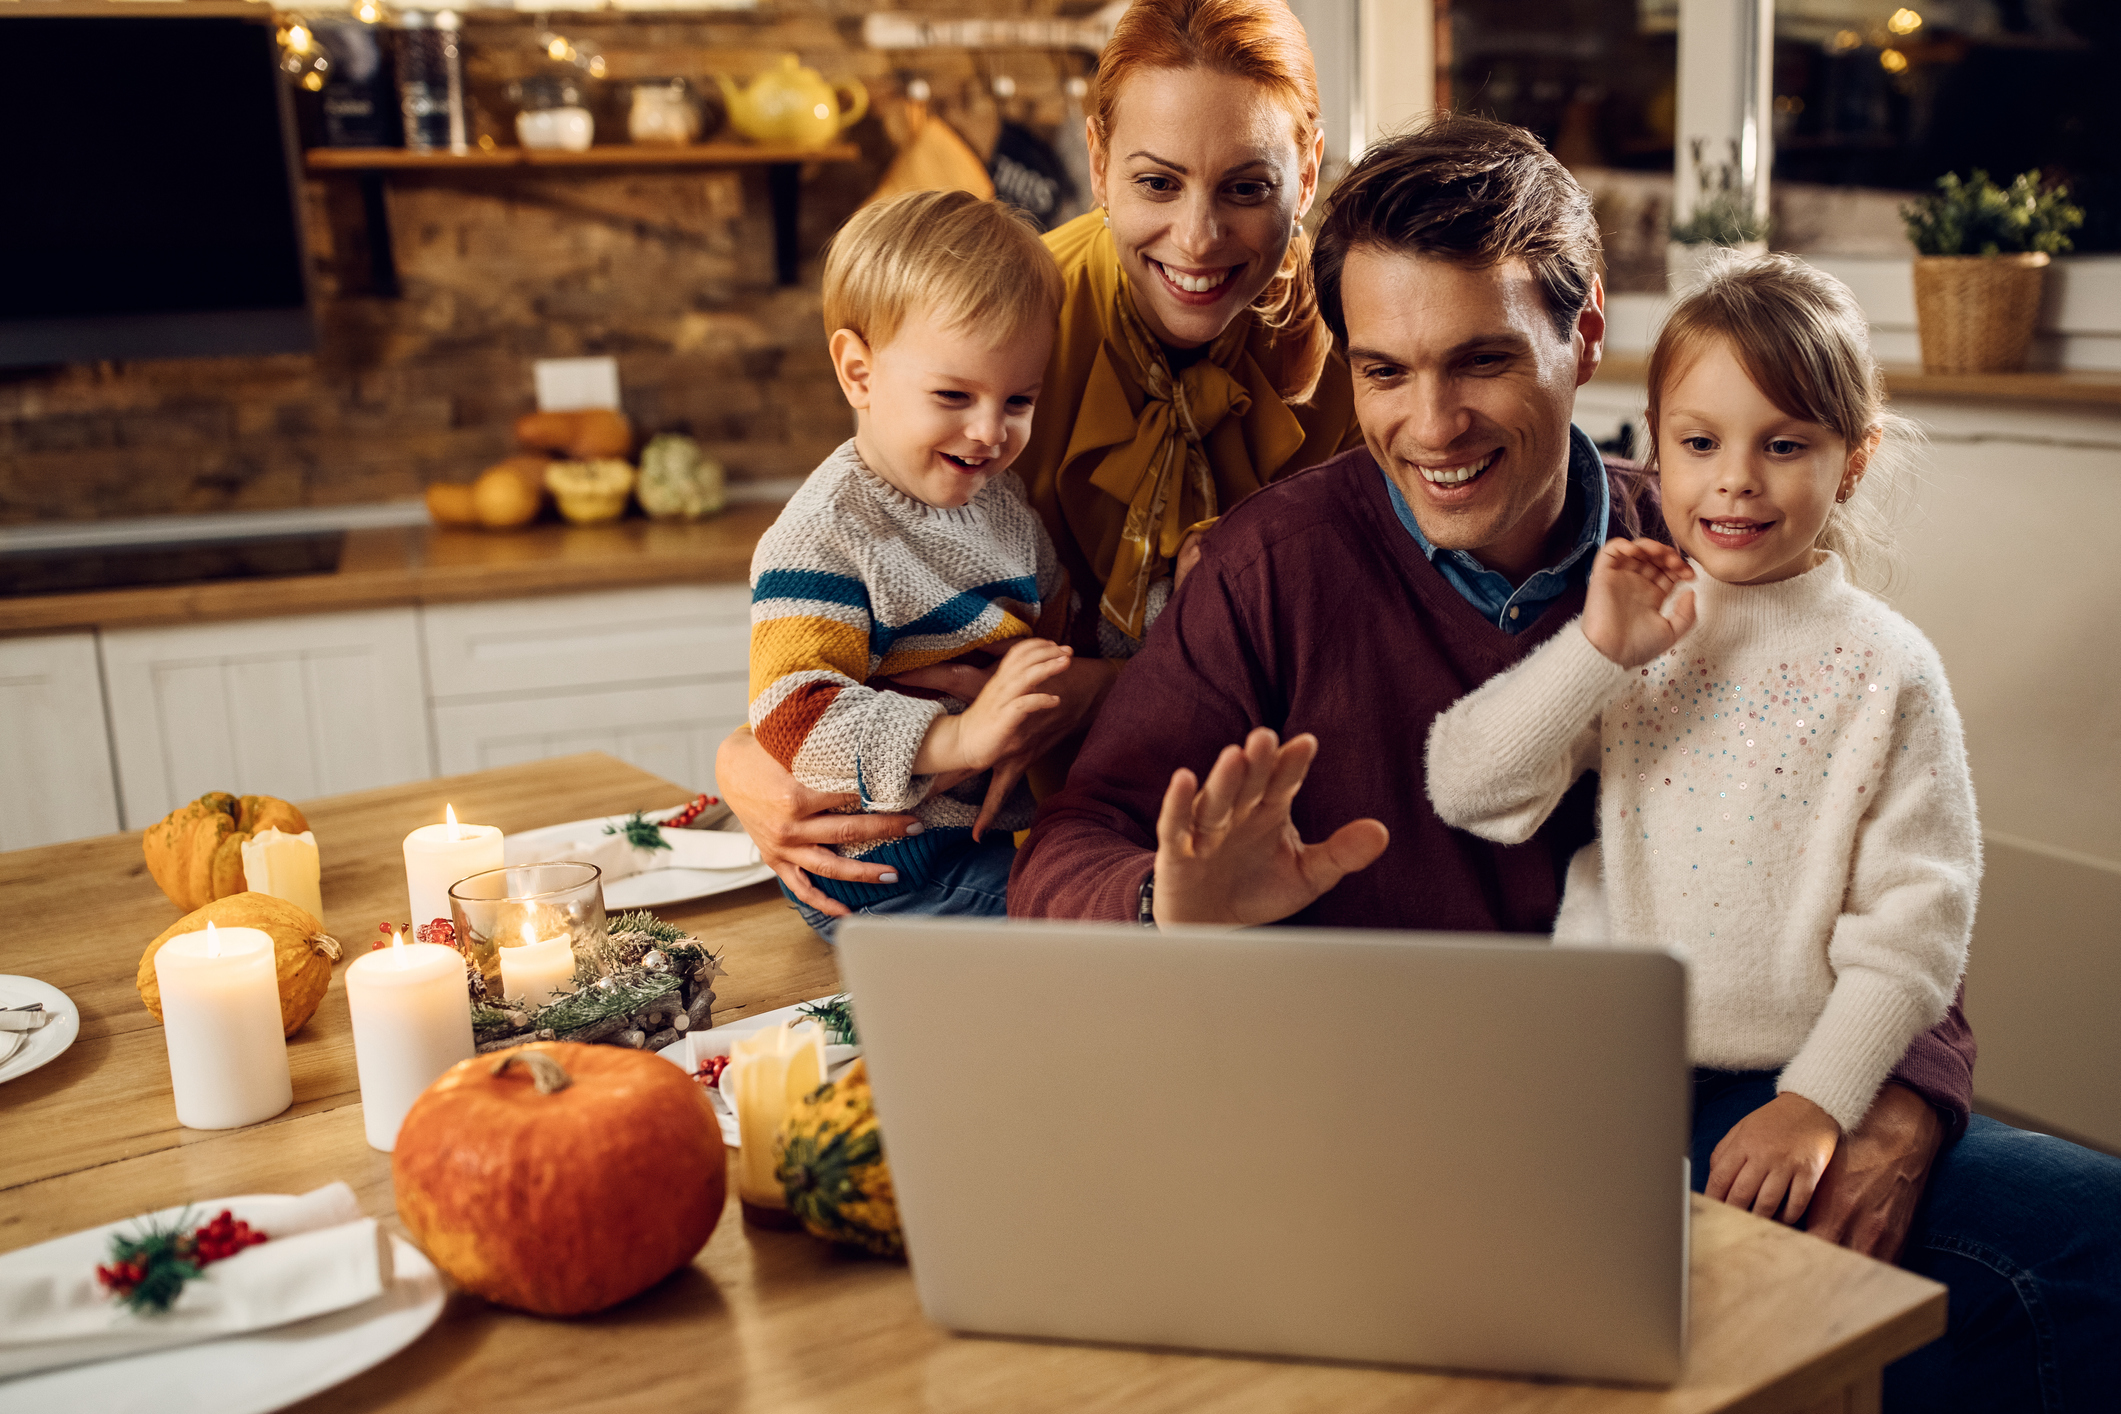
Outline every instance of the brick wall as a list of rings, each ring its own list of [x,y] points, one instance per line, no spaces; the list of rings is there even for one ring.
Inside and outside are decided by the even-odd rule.
[[[596,95],[600,137],[623,135],[623,80],[721,71],[742,79],[791,49],[828,76],[858,75],[872,90],[873,113],[850,131],[864,157],[806,171],[801,228],[805,279],[790,290],[774,286],[770,218],[763,171],[477,173],[391,176],[387,188],[400,297],[360,294],[365,229],[350,177],[308,181],[306,217],[318,283],[319,346],[314,355],[140,362],[0,371],[0,523],[369,502],[415,496],[431,481],[466,481],[509,450],[512,421],[533,406],[532,359],[604,353],[617,357],[626,409],[644,434],[669,430],[698,436],[739,481],[802,475],[852,428],[825,355],[816,291],[816,251],[872,187],[902,132],[901,85],[916,75],[931,82],[937,108],[980,146],[1008,115],[1050,135],[1061,116],[1064,77],[1089,70],[1089,56],[1045,52],[880,54],[860,46],[859,16],[875,6],[850,0],[780,0],[760,14],[514,17],[484,11],[467,25],[478,131],[505,144],[513,141],[506,82],[536,66],[541,24],[603,52],[608,78]],[[1053,0],[936,0],[907,8],[942,14],[1038,14],[1086,8]],[[998,104],[989,81],[1001,72],[1017,81],[1015,97]]]

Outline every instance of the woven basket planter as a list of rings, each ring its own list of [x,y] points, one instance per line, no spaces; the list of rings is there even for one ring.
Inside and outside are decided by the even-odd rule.
[[[2043,279],[2050,257],[2039,252],[1989,256],[1917,256],[1913,266],[1919,338],[1924,369],[1928,373],[1973,373],[2018,372],[2024,369],[2041,306]]]

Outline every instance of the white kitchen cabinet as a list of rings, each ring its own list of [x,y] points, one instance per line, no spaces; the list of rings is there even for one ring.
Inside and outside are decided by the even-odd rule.
[[[13,850],[118,831],[120,825],[94,634],[81,633],[0,640],[0,804],[0,850]]]
[[[573,692],[595,687],[747,677],[750,593],[746,584],[668,586],[649,589],[432,606],[423,611],[430,690],[437,701]]]
[[[747,717],[749,590],[744,584],[696,585],[431,607],[425,611],[424,627],[438,769],[451,774],[598,749],[695,790],[713,791],[713,756],[720,740]]]
[[[101,642],[115,760],[127,828],[141,829],[184,802],[210,790],[270,794],[293,800],[402,783],[433,774],[416,610],[405,608],[173,627],[104,631]]]
[[[743,680],[737,680],[493,702],[435,704],[434,721],[440,773],[455,774],[598,749],[661,777],[701,791],[713,791],[713,760],[718,743],[747,717]]]

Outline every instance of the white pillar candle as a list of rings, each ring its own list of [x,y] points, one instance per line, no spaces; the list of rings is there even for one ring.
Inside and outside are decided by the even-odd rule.
[[[776,1175],[775,1141],[794,1103],[821,1086],[825,1077],[824,1030],[813,1020],[801,1019],[732,1040],[730,1062],[720,1086],[736,1110],[740,1133],[736,1170],[738,1194],[748,1217],[768,1216],[786,1208],[785,1193]]]
[[[254,835],[241,846],[247,888],[297,905],[321,921],[323,917],[320,888],[320,859],[312,831],[292,834],[269,828]]]
[[[197,1129],[229,1129],[257,1123],[288,1109],[293,1097],[283,1029],[273,939],[261,930],[243,928],[215,929],[210,922],[207,931],[180,935],[163,944],[154,957],[177,1115],[180,1125]]]
[[[528,1010],[535,1010],[551,1001],[555,993],[572,991],[576,962],[569,939],[565,934],[537,941],[527,923],[522,943],[498,947],[503,994],[506,999],[518,1001]]]
[[[448,890],[453,884],[475,873],[501,868],[505,864],[502,832],[496,827],[457,823],[452,807],[446,807],[446,823],[423,826],[410,833],[403,842],[412,926],[416,929],[436,920],[452,918]]]
[[[345,976],[367,1141],[375,1149],[390,1153],[403,1120],[416,1098],[450,1066],[475,1056],[464,957],[455,949],[434,944],[406,944],[398,932],[391,948],[373,950],[350,963]]]

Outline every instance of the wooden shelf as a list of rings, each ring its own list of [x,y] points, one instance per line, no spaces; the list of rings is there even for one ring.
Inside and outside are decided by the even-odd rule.
[[[537,170],[690,169],[764,167],[773,217],[776,279],[784,287],[798,283],[799,257],[797,238],[800,176],[804,163],[857,160],[860,148],[848,142],[808,149],[782,145],[714,142],[684,145],[612,144],[575,152],[517,147],[475,148],[464,153],[418,152],[400,148],[314,148],[304,154],[308,171],[323,175],[344,174],[359,182],[369,251],[366,291],[392,297],[399,292],[383,183],[393,175]]]
[[[400,148],[314,148],[305,153],[310,171],[460,171],[515,168],[712,167],[768,166],[821,161],[843,161],[858,158],[859,148],[846,142],[815,149],[722,142],[675,146],[640,144],[608,144],[577,152],[516,147],[475,148],[465,153],[418,152]]]
[[[2121,408],[2121,372],[2033,372],[2009,374],[1932,374],[1909,366],[1887,366],[1885,372],[1889,397],[1896,399],[1981,399],[2005,402],[2058,404],[2102,408]],[[1594,381],[1610,383],[1645,383],[1647,371],[1646,358],[1615,356],[1603,360]]]

